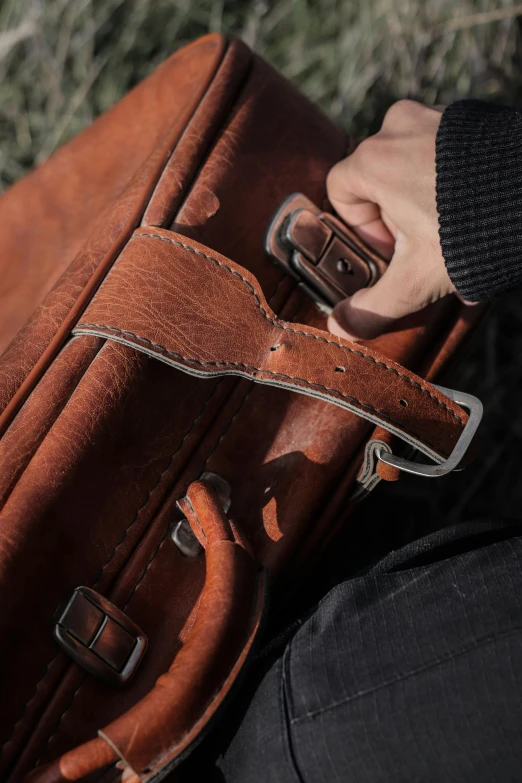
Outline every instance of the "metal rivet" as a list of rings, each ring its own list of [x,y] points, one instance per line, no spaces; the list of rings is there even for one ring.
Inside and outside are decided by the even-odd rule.
[[[354,271],[351,266],[349,262],[346,258],[340,258],[337,262],[336,269],[337,267],[337,271],[343,274],[354,275]]]
[[[187,519],[183,519],[173,523],[170,530],[170,536],[180,552],[186,557],[193,558],[197,557],[204,549],[194,534]]]

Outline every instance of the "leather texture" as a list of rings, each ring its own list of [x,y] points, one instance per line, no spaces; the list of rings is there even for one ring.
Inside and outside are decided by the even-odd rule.
[[[254,276],[229,260],[201,245],[170,232],[139,229],[133,236],[72,333],[105,337],[135,348],[191,374],[206,376],[233,374],[333,402],[390,431],[433,458],[450,456],[467,421],[467,414],[435,388],[398,365],[364,347],[314,329],[280,321],[270,309]]]
[[[264,233],[275,211],[290,193],[300,191],[326,210],[326,172],[347,152],[347,139],[321,112],[241,42],[213,34],[179,51],[103,117],[0,199],[2,261],[1,339],[5,345],[39,301],[36,310],[0,358],[0,409],[3,413],[0,446],[0,621],[1,647],[0,776],[7,781],[74,779],[107,762],[93,778],[106,781],[155,776],[184,752],[174,707],[147,759],[147,740],[128,748],[124,716],[140,714],[161,675],[166,676],[191,641],[207,576],[207,551],[194,558],[183,557],[169,534],[181,500],[197,490],[200,474],[214,471],[232,486],[231,537],[222,548],[235,553],[230,566],[251,580],[258,563],[273,574],[273,606],[289,599],[341,525],[350,523],[352,496],[368,463],[371,483],[371,440],[396,445],[387,432],[338,402],[347,393],[376,408],[413,431],[426,448],[447,453],[458,435],[465,416],[425,384],[446,366],[485,312],[448,297],[351,353],[344,343],[325,334],[325,314],[263,253]],[[119,692],[88,675],[52,641],[53,614],[80,583],[104,595],[142,628],[150,644],[136,676]],[[230,638],[230,658],[218,658],[212,686],[224,698],[243,665],[260,611],[237,607],[245,623],[227,625],[227,613],[216,612]],[[169,367],[164,351],[142,352],[147,343],[133,337],[116,342],[112,330],[130,328],[136,335],[198,360],[243,362],[253,368],[243,375],[188,375],[193,363]],[[274,386],[259,382],[281,372],[334,389],[326,394],[295,394],[312,388],[302,381]],[[209,644],[202,632],[199,660],[212,661],[220,630]],[[208,702],[204,693],[184,727],[197,726]],[[177,328],[176,308],[183,306],[189,325],[198,314],[198,329]],[[187,307],[188,285],[193,285],[202,308]],[[91,335],[80,323],[99,323],[101,334]],[[387,389],[397,390],[409,406],[400,406]],[[217,511],[207,524],[225,525]],[[217,258],[239,277],[201,255]],[[245,318],[259,318],[255,335]],[[196,530],[197,522],[183,503],[183,511]],[[423,422],[418,406],[434,420]],[[219,303],[211,292],[227,291]],[[160,276],[162,294],[155,304]]]
[[[152,777],[158,772],[170,770],[202,732],[229,693],[248,657],[261,626],[267,591],[267,575],[257,566],[246,540],[229,524],[214,490],[207,482],[196,481],[189,488],[186,496],[177,504],[190,523],[197,526],[204,542],[206,567],[205,582],[185,644],[166,673],[161,675],[151,692],[127,713],[99,732],[97,738],[63,756],[58,763],[37,771],[31,776],[31,780],[78,780],[112,763],[121,761],[126,770],[139,779]],[[223,683],[216,694],[216,682]]]
[[[12,188],[2,199],[2,215],[11,228],[0,239],[1,256],[8,260],[0,285],[0,299],[3,304],[0,351],[14,338],[0,360],[0,433],[60,349],[77,317],[141,217],[165,169],[177,171],[177,192],[172,194],[170,209],[174,210],[206,150],[212,125],[216,126],[227,107],[222,84],[227,84],[229,101],[237,85],[228,78],[233,67],[236,82],[240,81],[251,57],[239,41],[228,49],[220,36],[210,36],[177,52],[147,79],[94,124],[56,154],[49,161]],[[16,333],[49,290],[44,309],[38,309],[24,329]],[[190,156],[187,131],[201,140],[199,146]],[[64,277],[55,291],[50,290],[63,271]]]

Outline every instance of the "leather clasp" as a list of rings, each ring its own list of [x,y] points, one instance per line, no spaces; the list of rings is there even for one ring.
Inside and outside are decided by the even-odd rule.
[[[58,643],[83,669],[113,685],[122,686],[132,677],[141,661],[147,647],[147,639],[138,626],[123,612],[105,598],[90,588],[81,586],[76,588],[64,608],[59,610],[58,617],[54,630],[54,637]]]

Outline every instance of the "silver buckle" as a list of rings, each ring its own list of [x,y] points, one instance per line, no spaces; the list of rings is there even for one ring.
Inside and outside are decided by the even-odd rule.
[[[376,452],[377,458],[384,463],[405,472],[424,477],[439,477],[447,474],[456,469],[465,455],[470,444],[477,430],[483,415],[483,406],[480,400],[473,395],[434,385],[440,391],[453,401],[467,409],[469,413],[469,418],[450,456],[445,460],[441,460],[440,464],[429,465],[414,462],[380,450]]]

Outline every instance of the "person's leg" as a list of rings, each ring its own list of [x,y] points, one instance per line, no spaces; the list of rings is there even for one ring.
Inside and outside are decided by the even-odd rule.
[[[302,783],[387,781],[512,781],[522,779],[522,540],[520,526],[501,522],[481,522],[442,530],[391,553],[364,574],[335,586],[309,615],[261,679],[231,740],[218,761],[219,779],[232,783]]]

